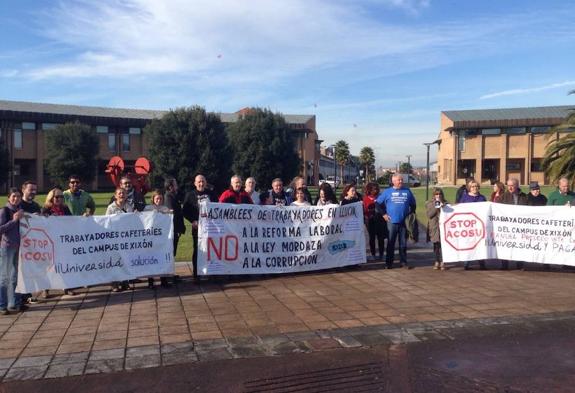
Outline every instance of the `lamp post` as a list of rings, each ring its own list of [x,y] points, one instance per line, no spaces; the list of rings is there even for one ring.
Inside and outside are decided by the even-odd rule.
[[[337,170],[336,151],[336,145],[332,145],[332,149],[334,164],[334,194],[337,189]]]
[[[441,141],[442,140],[438,139],[430,143],[424,143],[427,149],[426,171],[426,199],[424,200],[428,201],[429,199],[429,184],[430,178],[429,174],[430,166],[430,146],[436,144],[440,145]]]

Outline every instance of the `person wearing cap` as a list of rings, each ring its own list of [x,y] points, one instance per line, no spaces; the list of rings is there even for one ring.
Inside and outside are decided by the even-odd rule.
[[[529,186],[530,191],[527,197],[527,206],[543,206],[547,205],[547,198],[541,192],[540,187],[537,181],[532,181]]]

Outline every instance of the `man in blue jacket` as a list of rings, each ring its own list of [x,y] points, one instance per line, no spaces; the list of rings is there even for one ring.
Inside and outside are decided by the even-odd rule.
[[[408,265],[407,261],[406,240],[406,229],[405,220],[408,215],[416,211],[416,200],[409,188],[403,186],[403,177],[399,174],[392,175],[392,187],[385,190],[379,195],[376,201],[376,207],[378,212],[383,215],[384,220],[387,222],[388,230],[388,241],[386,249],[386,263],[388,270],[393,267],[396,240],[399,236],[399,253],[401,266],[407,266],[410,270],[413,266]]]

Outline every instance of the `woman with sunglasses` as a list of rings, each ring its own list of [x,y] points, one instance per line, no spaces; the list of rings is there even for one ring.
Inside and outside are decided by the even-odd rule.
[[[59,187],[56,187],[51,190],[47,194],[45,203],[41,210],[41,214],[45,216],[71,216],[72,214],[70,209],[65,203],[63,190]],[[63,294],[73,296],[75,294],[72,289],[65,289]],[[42,297],[48,298],[49,294],[47,289],[42,293]]]

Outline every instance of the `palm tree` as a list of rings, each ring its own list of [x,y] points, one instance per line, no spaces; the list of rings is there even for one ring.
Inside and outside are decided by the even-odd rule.
[[[568,116],[565,122],[550,129],[550,133],[566,132],[565,135],[558,139],[550,141],[547,145],[545,155],[542,162],[542,166],[547,177],[553,182],[564,176],[574,181],[575,177],[575,110],[573,110]],[[568,94],[575,94],[574,90]]]
[[[369,180],[369,168],[373,166],[375,162],[375,157],[374,152],[372,148],[366,146],[361,149],[359,159],[361,163],[361,164],[365,166],[365,179],[367,183]]]
[[[341,170],[341,175],[340,180],[343,184],[344,174],[344,165],[348,162],[350,155],[349,146],[347,142],[343,140],[339,140],[341,141],[336,142],[335,147],[334,157],[336,161],[340,166]],[[337,181],[336,184],[337,186]]]

